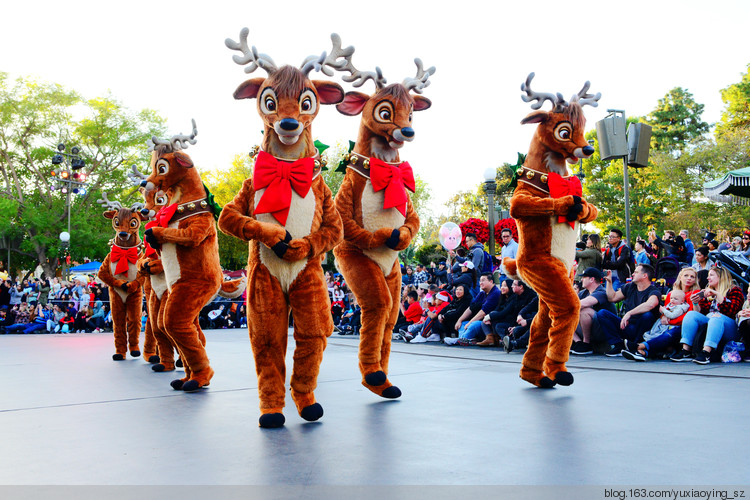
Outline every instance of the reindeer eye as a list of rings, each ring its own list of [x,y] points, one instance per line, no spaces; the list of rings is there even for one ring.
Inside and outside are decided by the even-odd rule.
[[[562,141],[569,141],[571,137],[572,133],[572,129],[570,124],[566,122],[561,122],[554,130],[554,135],[557,140]]]
[[[166,204],[166,197],[164,196],[159,196],[155,198],[155,203],[159,205],[162,205]]]
[[[267,97],[264,102],[265,106],[268,111],[275,111],[276,109],[276,104],[272,97]]]
[[[133,228],[134,228],[138,226],[138,224],[137,220],[133,219],[130,222],[130,227]]]
[[[317,109],[317,100],[315,95],[313,91],[307,88],[300,96],[300,114],[314,114]]]
[[[259,100],[261,111],[265,114],[273,114],[277,112],[277,101],[275,93],[272,88],[268,87],[263,92]]]
[[[114,218],[113,221],[114,226],[119,226],[120,222],[118,218]]]
[[[392,120],[393,112],[391,103],[389,101],[385,101],[380,103],[375,107],[374,114],[375,119],[380,122],[385,123],[390,123]]]
[[[161,159],[157,161],[156,166],[156,170],[158,175],[165,175],[169,170],[169,165],[168,161],[164,159]]]

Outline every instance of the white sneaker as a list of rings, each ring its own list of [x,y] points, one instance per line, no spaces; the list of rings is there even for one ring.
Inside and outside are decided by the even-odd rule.
[[[436,333],[434,333],[425,339],[426,342],[439,342],[440,340],[440,335]]]
[[[444,342],[447,345],[453,345],[457,344],[458,340],[458,338],[445,337]]]
[[[417,336],[413,338],[410,342],[411,343],[423,343],[427,342],[427,338],[426,338],[421,335],[417,335]]]

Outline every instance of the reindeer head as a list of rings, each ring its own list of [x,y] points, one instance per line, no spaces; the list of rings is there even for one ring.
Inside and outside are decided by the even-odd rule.
[[[97,202],[109,209],[103,213],[104,217],[112,220],[112,225],[116,234],[116,242],[121,245],[134,246],[140,244],[139,230],[142,221],[148,220],[141,212],[144,204],[138,203],[129,208],[123,207],[119,202],[108,200],[106,193],[102,193],[102,199],[97,200]]]
[[[568,172],[564,162],[575,163],[581,158],[587,158],[594,153],[594,148],[589,145],[584,137],[585,119],[582,108],[586,104],[596,107],[601,94],[586,94],[591,84],[587,81],[579,92],[573,95],[570,102],[565,101],[562,94],[540,93],[531,90],[530,83],[535,75],[532,71],[520,88],[527,94],[522,96],[523,102],[537,101],[531,106],[535,111],[525,117],[521,122],[522,124],[533,123],[539,124],[535,133],[529,152],[529,157],[533,158],[536,166],[546,167],[548,171],[564,175]],[[553,104],[553,109],[548,112],[539,109],[547,99]]]
[[[372,95],[354,91],[346,93],[343,102],[337,106],[337,110],[343,114],[351,116],[362,114],[359,136],[357,142],[359,146],[367,149],[366,155],[375,155],[387,161],[393,161],[398,155],[397,151],[407,142],[411,142],[415,136],[412,121],[413,112],[428,109],[432,102],[419,94],[429,85],[428,77],[435,73],[435,68],[431,67],[425,71],[421,59],[415,59],[418,74],[413,78],[407,78],[403,82],[386,86],[387,82],[378,66],[374,72],[361,72],[352,65],[351,60],[355,48],[351,46],[342,50],[340,37],[336,34],[331,34],[332,50],[323,63],[323,72],[330,76],[333,74],[327,66],[337,71],[347,71],[351,75],[343,77],[344,81],[353,83],[354,87],[360,87],[368,80],[373,80],[377,91]],[[412,95],[409,90],[413,90],[418,95]]]
[[[192,159],[183,151],[188,145],[196,143],[197,129],[194,119],[192,120],[193,130],[191,136],[179,134],[166,141],[155,137],[148,141],[149,151],[152,152],[151,167],[152,171],[150,176],[141,182],[141,186],[145,188],[146,193],[153,191],[165,193],[170,192],[170,202],[175,203],[183,201],[191,201],[205,197],[205,193],[200,176],[194,167]]]
[[[269,56],[258,53],[255,47],[249,48],[247,40],[249,29],[244,27],[240,33],[240,42],[229,39],[224,40],[227,47],[241,52],[243,56],[235,55],[232,59],[238,64],[245,66],[245,73],[251,73],[260,67],[268,73],[268,78],[252,78],[242,83],[234,92],[234,99],[257,99],[257,109],[264,123],[263,149],[271,154],[283,157],[298,158],[304,156],[312,156],[315,152],[310,126],[320,108],[320,104],[336,104],[341,102],[344,97],[344,92],[341,86],[333,82],[312,80],[307,76],[312,69],[319,69],[325,55],[307,57],[299,69],[288,65],[278,68]]]
[[[134,186],[138,187],[144,198],[144,208],[141,209],[141,214],[148,219],[152,219],[160,209],[168,204],[171,197],[165,191],[153,189],[149,190],[143,186],[148,183],[148,176],[144,175],[137,168],[135,164],[131,166],[132,171],[128,174],[128,178],[130,179]]]

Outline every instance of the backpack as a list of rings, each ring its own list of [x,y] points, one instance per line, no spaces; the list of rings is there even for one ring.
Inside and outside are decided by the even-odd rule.
[[[482,251],[483,253],[483,259],[480,274],[485,273],[491,273],[492,271],[492,258],[488,252],[483,249]]]

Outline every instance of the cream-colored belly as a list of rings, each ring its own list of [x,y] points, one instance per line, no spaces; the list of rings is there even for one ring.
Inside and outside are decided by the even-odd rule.
[[[113,276],[117,279],[125,279],[129,282],[135,280],[137,276],[137,268],[136,264],[128,263],[128,271],[125,273],[121,273],[115,276],[116,263],[110,263],[110,271]],[[126,303],[127,297],[129,294],[120,288],[115,287],[113,288],[122,301]]]
[[[550,251],[552,256],[558,258],[565,266],[569,273],[575,261],[575,255],[576,249],[575,245],[578,238],[578,229],[579,223],[575,221],[575,227],[572,229],[568,223],[558,223],[558,216],[552,216],[550,220],[552,232],[551,247]]]
[[[285,228],[291,235],[293,240],[307,236],[311,233],[312,225],[316,209],[316,196],[311,188],[304,199],[292,190],[292,198],[289,212]],[[265,245],[260,244],[260,261],[279,282],[284,293],[287,293],[291,284],[308,263],[307,258],[294,262],[289,262],[277,257],[275,253]],[[256,214],[256,219],[261,222],[277,225],[281,225],[271,214]],[[254,206],[257,205],[266,189],[255,192]]]
[[[177,255],[177,245],[173,243],[162,243],[161,257],[167,288],[171,291],[172,286],[181,278],[181,270],[179,261]],[[179,221],[169,223],[168,228],[178,228],[179,224]]]
[[[395,208],[383,209],[385,189],[376,193],[373,189],[370,180],[368,180],[363,191],[361,203],[364,229],[371,232],[384,228],[398,229],[405,223],[405,217]],[[362,252],[379,265],[384,275],[389,275],[398,256],[398,252],[383,245],[380,247],[368,250]]]
[[[166,277],[164,273],[159,273],[150,277],[151,285],[153,292],[155,293],[159,300],[161,300],[164,293],[168,289]]]

